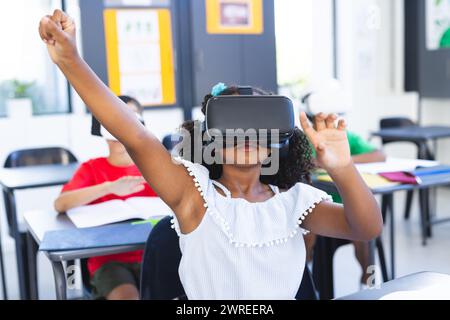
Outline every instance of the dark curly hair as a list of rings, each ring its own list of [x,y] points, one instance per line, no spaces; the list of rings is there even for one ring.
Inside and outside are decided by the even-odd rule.
[[[261,175],[260,180],[262,183],[276,186],[282,189],[289,189],[299,182],[311,184],[311,171],[314,167],[311,144],[306,136],[299,128],[295,128],[293,135],[289,141],[289,150],[287,156],[280,158],[280,164],[278,172],[274,175]],[[194,140],[194,129],[201,130],[201,123],[198,121],[187,121],[183,123],[182,128],[187,131],[192,139],[187,139],[191,144],[191,150],[200,147]],[[222,175],[222,164],[217,164],[209,165],[205,163],[200,163],[209,170],[211,179],[218,180]],[[221,93],[221,95],[239,95],[239,86],[230,86]],[[206,114],[206,108],[208,101],[214,96],[207,94],[202,103],[202,113]],[[253,95],[271,95],[271,94],[258,88],[253,88]],[[194,157],[183,153],[181,149],[180,156],[194,163]],[[195,153],[191,152],[192,156]]]

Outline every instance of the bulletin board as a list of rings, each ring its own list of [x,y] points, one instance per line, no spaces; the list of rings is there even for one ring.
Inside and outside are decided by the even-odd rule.
[[[450,10],[450,0],[407,0],[405,6],[405,91],[409,91],[418,92],[422,98],[435,98],[446,99],[450,98],[450,15],[448,10]]]
[[[428,50],[433,50],[446,49],[450,48],[450,1],[446,0],[426,0],[426,44]]]
[[[108,85],[116,95],[128,95],[134,97],[144,106],[174,105],[176,101],[174,58],[172,39],[172,31],[171,14],[168,9],[105,9],[103,13],[107,61]]]
[[[264,32],[263,9],[263,0],[206,0],[206,9],[207,31],[210,34],[261,34]]]

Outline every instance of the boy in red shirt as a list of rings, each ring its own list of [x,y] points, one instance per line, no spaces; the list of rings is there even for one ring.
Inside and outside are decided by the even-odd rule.
[[[102,136],[106,139],[109,149],[109,157],[93,159],[82,164],[73,177],[63,188],[61,194],[55,201],[55,209],[62,213],[72,208],[84,205],[95,204],[111,200],[120,199],[124,200],[131,197],[153,197],[157,196],[145,181],[123,145],[102,128]],[[143,252],[140,250],[132,252],[98,257],[88,259],[88,268],[90,272],[94,298],[112,300],[134,300],[139,298],[138,288],[140,273],[140,266]],[[135,111],[138,117],[142,117],[142,107],[136,100],[126,96],[119,97],[131,108]]]

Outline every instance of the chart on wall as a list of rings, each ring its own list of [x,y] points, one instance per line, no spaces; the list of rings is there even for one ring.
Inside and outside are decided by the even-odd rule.
[[[104,14],[108,78],[109,86],[116,95],[128,95],[136,98],[145,106],[173,105],[176,101],[171,22],[170,11],[166,9],[105,9]]]
[[[426,0],[426,41],[428,50],[437,50],[441,49],[450,48],[450,0]]]
[[[207,30],[209,34],[263,34],[263,7],[262,0],[206,0]]]

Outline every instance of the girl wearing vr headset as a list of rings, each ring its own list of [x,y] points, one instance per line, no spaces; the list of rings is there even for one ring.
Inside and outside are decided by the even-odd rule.
[[[89,160],[81,165],[72,178],[63,188],[60,195],[55,201],[54,205],[57,212],[64,212],[75,207],[91,204],[96,204],[117,199],[124,200],[131,197],[156,197],[155,193],[145,181],[124,146],[110,133],[101,127],[96,135],[100,134],[108,142],[109,156]],[[92,292],[94,299],[123,300],[135,300],[139,298],[138,288],[143,250],[141,250],[126,253],[89,258],[87,264],[91,279]],[[127,96],[118,97],[134,115],[137,119],[142,118],[142,107],[137,100]]]
[[[150,185],[174,212],[174,227],[179,235],[182,258],[179,269],[180,278],[188,299],[294,299],[301,282],[306,257],[303,233],[311,232],[325,236],[355,240],[369,240],[379,235],[382,228],[382,220],[379,208],[372,194],[353,165],[346,136],[345,123],[334,115],[321,114],[316,117],[315,130],[304,115],[300,116],[303,130],[317,152],[317,161],[333,178],[343,199],[343,205],[331,203],[329,195],[307,184],[310,153],[309,148],[304,148],[306,139],[297,129],[292,142],[295,152],[288,156],[286,164],[293,169],[293,178],[289,177],[290,172],[281,170],[279,177],[273,179],[271,184],[264,183],[265,178],[261,176],[262,164],[265,160],[261,155],[268,155],[272,151],[259,145],[248,144],[233,146],[219,150],[224,160],[236,155],[257,161],[241,164],[225,164],[220,167],[221,175],[212,179],[206,166],[186,160],[174,160],[157,138],[145,129],[130,110],[101,82],[77,53],[74,21],[63,12],[56,10],[53,15],[42,18],[39,29],[40,35],[46,44],[51,58],[56,63],[103,126],[122,142]],[[304,160],[303,173],[293,166]]]

